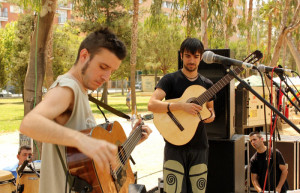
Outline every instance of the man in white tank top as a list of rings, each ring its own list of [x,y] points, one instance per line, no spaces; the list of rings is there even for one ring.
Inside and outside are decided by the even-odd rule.
[[[59,76],[50,88],[43,100],[29,113],[24,118],[20,127],[20,132],[38,141],[43,142],[43,147],[40,186],[40,193],[60,193],[65,192],[66,176],[54,144],[57,144],[66,165],[65,148],[67,146],[74,147],[90,158],[94,160],[98,167],[109,172],[111,167],[116,166],[115,156],[117,153],[117,146],[106,141],[93,138],[78,131],[97,126],[92,113],[88,99],[87,90],[95,90],[109,80],[111,73],[118,69],[122,61],[126,55],[126,49],[124,44],[113,33],[106,29],[102,29],[92,33],[85,38],[79,47],[77,58],[74,65],[66,74]],[[148,126],[144,125],[143,128],[144,132],[141,141],[145,140],[152,131]]]

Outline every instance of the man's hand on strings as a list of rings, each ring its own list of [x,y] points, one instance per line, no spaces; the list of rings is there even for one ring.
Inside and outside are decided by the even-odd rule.
[[[94,163],[98,166],[100,170],[103,170],[107,172],[110,172],[110,166],[111,168],[115,168],[117,167],[117,163],[116,158],[118,151],[118,147],[115,145],[104,140],[101,140],[86,136],[86,138],[79,141],[82,141],[82,143],[78,145],[78,149],[83,153],[92,159],[93,159]]]
[[[138,144],[139,144],[146,140],[152,132],[152,131],[148,125],[146,125],[142,124],[142,120],[140,118],[135,124],[133,128],[131,133],[138,127],[141,125],[142,129],[142,136]]]

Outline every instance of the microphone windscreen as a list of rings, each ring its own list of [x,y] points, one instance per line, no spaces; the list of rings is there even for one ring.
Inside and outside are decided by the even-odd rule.
[[[214,53],[211,51],[205,51],[203,55],[203,58],[202,58],[205,63],[209,64],[214,63]]]

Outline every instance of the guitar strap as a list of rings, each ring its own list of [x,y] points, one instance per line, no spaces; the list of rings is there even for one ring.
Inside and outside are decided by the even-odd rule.
[[[66,166],[64,162],[60,151],[58,147],[58,145],[55,145],[57,151],[62,165],[66,175],[66,179],[69,185],[70,189],[76,192],[91,192],[93,189],[93,187],[84,180],[78,177],[79,176],[74,176],[69,173]],[[67,183],[66,186],[67,188]]]
[[[174,115],[170,110],[169,105],[170,107],[170,103],[169,102],[167,108],[168,112],[167,113],[169,117],[170,117],[180,130],[182,131],[185,129],[183,127]]]
[[[127,115],[122,112],[117,110],[106,104],[93,97],[89,94],[88,96],[90,101],[96,104],[97,105],[98,105],[111,112],[120,117],[124,118],[128,120],[130,120],[130,116]]]

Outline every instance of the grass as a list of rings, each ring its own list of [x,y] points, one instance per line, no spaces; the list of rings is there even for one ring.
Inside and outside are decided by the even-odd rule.
[[[17,131],[23,118],[24,114],[24,106],[23,102],[21,98],[8,98],[10,99],[4,98],[6,99],[0,99],[0,133],[11,132]],[[126,105],[126,93],[123,97],[120,93],[113,93],[108,95],[108,105],[126,114],[131,114],[131,112]],[[137,110],[139,114],[147,111],[147,105],[151,94],[146,95],[140,92],[136,92],[137,100]],[[90,103],[93,113],[96,119],[103,118],[103,116],[94,103]],[[105,109],[101,108],[101,110],[105,113],[106,117],[116,116]]]
[[[22,119],[23,119],[24,113],[24,107],[23,102],[21,98],[13,98],[11,99],[0,99],[0,132],[12,132],[18,130]]]

